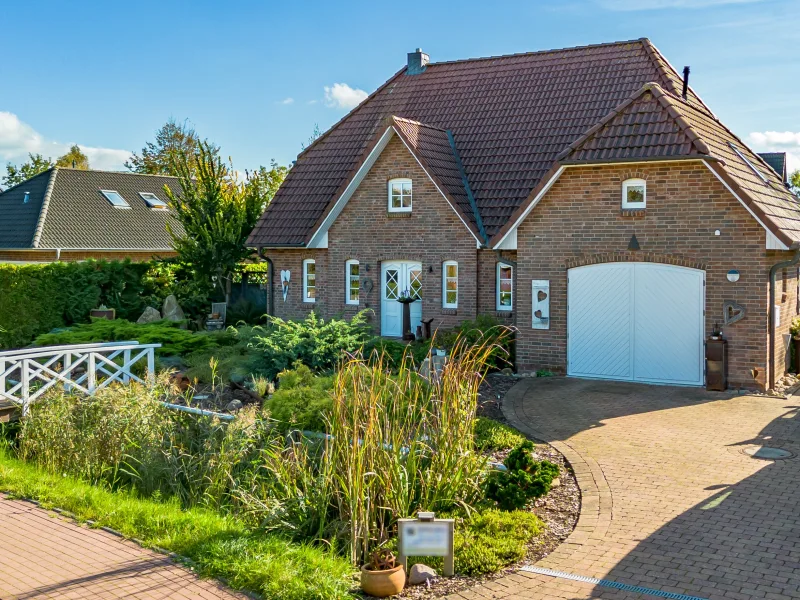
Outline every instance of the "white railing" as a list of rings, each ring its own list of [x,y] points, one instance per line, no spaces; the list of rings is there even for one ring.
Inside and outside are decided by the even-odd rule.
[[[131,381],[153,384],[155,379],[155,350],[162,344],[142,344],[132,341],[32,348],[0,352],[0,400],[7,400],[22,407],[24,414],[28,409],[29,405],[49,389],[60,383],[68,391],[76,391],[89,395],[116,382],[127,384]],[[133,372],[134,366],[145,361],[146,367],[144,380]]]

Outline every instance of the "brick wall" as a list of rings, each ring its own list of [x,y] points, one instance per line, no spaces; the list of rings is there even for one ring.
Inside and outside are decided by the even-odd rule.
[[[673,163],[659,165],[587,167],[568,169],[519,228],[517,318],[520,329],[517,351],[518,365],[525,370],[545,368],[564,373],[566,366],[566,304],[567,268],[587,264],[618,261],[651,261],[700,268],[706,270],[706,336],[716,322],[722,324],[722,301],[733,300],[747,308],[747,317],[722,329],[729,342],[730,380],[734,386],[763,387],[767,379],[767,275],[771,264],[789,256],[786,252],[765,251],[766,233],[702,163]],[[531,330],[531,303],[529,282],[533,279],[550,279],[550,330]],[[635,177],[647,180],[647,208],[644,214],[623,215],[620,208],[622,181]],[[796,312],[796,281],[788,279],[782,330],[790,320],[789,312]],[[742,274],[739,283],[727,282],[727,271],[735,268]],[[640,245],[640,251],[627,251],[629,241],[634,232]],[[778,372],[783,370],[783,352],[779,352]],[[749,371],[754,368],[759,370],[755,382]],[[721,236],[713,234],[719,228]]]

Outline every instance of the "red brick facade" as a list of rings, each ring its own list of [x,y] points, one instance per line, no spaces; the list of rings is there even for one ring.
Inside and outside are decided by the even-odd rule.
[[[518,328],[517,365],[522,372],[544,368],[563,374],[566,370],[566,303],[567,269],[588,264],[621,261],[649,261],[703,269],[706,274],[706,336],[716,323],[723,324],[723,301],[732,300],[746,308],[746,318],[722,329],[729,343],[731,386],[764,387],[768,381],[767,329],[768,273],[773,264],[790,256],[788,252],[766,251],[766,231],[701,162],[643,163],[632,166],[568,167],[518,229],[518,251],[477,250],[476,241],[403,144],[396,136],[383,152],[328,232],[328,249],[265,250],[274,265],[274,313],[281,318],[301,318],[315,308],[322,316],[350,316],[363,307],[373,310],[375,330],[380,331],[381,263],[388,260],[414,260],[423,264],[423,319],[434,318],[433,328],[449,328],[478,314],[491,314]],[[774,343],[778,377],[788,368],[788,327],[798,312],[798,269],[788,269],[785,280],[780,276],[775,302],[781,307],[780,327]],[[530,281],[550,280],[550,330],[531,329]],[[413,179],[413,212],[403,216],[387,213],[387,181],[400,176]],[[496,267],[499,259],[514,263],[514,310],[508,313],[496,311]],[[647,210],[623,213],[620,206],[622,181],[637,177],[647,181]],[[455,259],[459,265],[459,310],[442,309],[442,262]],[[359,307],[345,304],[345,262],[350,259],[360,260],[362,291]],[[317,302],[302,303],[302,260],[314,257],[317,268]],[[281,296],[280,270],[291,270],[291,283],[286,303]],[[726,273],[735,268],[742,274],[737,284],[727,281]],[[627,250],[631,235],[635,234],[641,250]]]
[[[771,265],[788,257],[788,252],[766,251],[766,232],[701,162],[682,163],[640,164],[633,167],[605,166],[568,168],[521,225],[518,232],[518,244],[519,315],[518,368],[525,369],[547,368],[562,373],[566,370],[567,269],[600,262],[649,261],[703,269],[706,273],[706,336],[711,332],[715,323],[723,324],[723,302],[730,299],[747,308],[746,318],[722,329],[729,342],[729,380],[733,386],[764,387],[767,381],[767,334],[768,275]],[[787,272],[786,298],[777,295],[781,308],[781,327],[776,340],[776,371],[779,377],[785,369],[784,335],[792,318],[797,315],[796,278]],[[550,280],[550,330],[532,330],[530,287],[523,284],[535,279]],[[621,183],[627,178],[641,178],[647,181],[647,210],[634,216],[621,212]],[[742,276],[736,284],[727,281],[727,271],[737,269]],[[635,234],[641,249],[637,251],[627,250],[630,239]]]

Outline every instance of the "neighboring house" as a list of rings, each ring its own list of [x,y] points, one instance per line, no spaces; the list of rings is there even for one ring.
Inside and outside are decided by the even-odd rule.
[[[786,160],[786,152],[769,152],[767,153],[759,153],[759,156],[763,158],[773,169],[778,174],[782,181],[787,182],[788,180]]]
[[[409,55],[407,65],[301,154],[249,240],[272,264],[273,312],[280,317],[298,318],[315,309],[324,316],[349,315],[362,308],[374,309],[374,329],[387,337],[401,335],[399,293],[406,290],[422,299],[412,305],[414,321],[433,318],[433,327],[446,328],[488,313],[518,328],[516,357],[518,370],[548,369],[574,376],[702,386],[705,378],[704,342],[718,323],[729,343],[729,378],[732,386],[765,387],[788,367],[788,327],[798,310],[798,266],[776,268],[775,300],[770,302],[770,271],[774,264],[793,258],[800,241],[800,206],[776,172],[719,121],[648,39],[490,58],[433,63],[419,50]]]
[[[89,259],[130,259],[136,261],[148,260],[156,256],[173,256],[172,239],[166,229],[166,223],[171,222],[177,233],[182,230],[166,205],[165,184],[176,192],[180,191],[178,179],[173,177],[55,167],[0,193],[0,262],[34,262],[71,261]]]

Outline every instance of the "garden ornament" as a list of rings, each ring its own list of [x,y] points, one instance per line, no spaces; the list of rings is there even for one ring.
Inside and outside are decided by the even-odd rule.
[[[723,321],[725,325],[730,325],[741,320],[745,317],[746,313],[745,307],[740,305],[734,301],[724,301],[723,306]]]
[[[290,278],[290,270],[281,270],[280,274],[282,289],[283,301],[286,302],[288,294]]]

